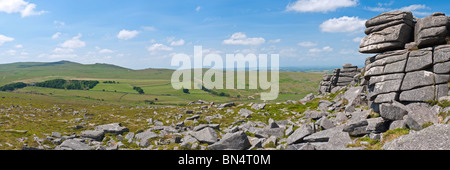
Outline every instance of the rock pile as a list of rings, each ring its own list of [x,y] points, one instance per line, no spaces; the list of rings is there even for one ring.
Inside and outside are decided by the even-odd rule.
[[[334,93],[338,91],[344,87],[350,84],[355,85],[358,81],[359,83],[359,79],[361,76],[361,69],[348,63],[344,64],[342,69],[335,69],[333,75],[326,75],[323,77],[323,81],[321,82],[319,87],[319,91],[321,94]]]
[[[439,13],[435,13],[428,17],[423,18],[416,21],[410,12],[395,11],[384,13],[367,21],[366,37],[361,41],[360,52],[365,53],[380,53],[380,54],[367,58],[365,68],[364,77],[368,82],[369,95],[368,95],[370,104],[374,111],[379,112],[380,105],[389,105],[394,101],[398,101],[404,104],[415,102],[437,101],[441,97],[448,95],[448,86],[450,71],[450,45],[445,45],[447,42],[449,19],[445,14]]]

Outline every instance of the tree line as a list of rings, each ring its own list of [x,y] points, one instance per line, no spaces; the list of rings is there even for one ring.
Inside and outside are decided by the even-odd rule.
[[[55,80],[50,80],[42,82],[36,83],[35,86],[40,87],[52,88],[59,89],[64,89],[73,90],[71,89],[78,90],[88,90],[94,88],[98,83],[99,85],[99,81],[95,81],[79,80],[71,80],[57,79],[53,79]]]
[[[17,82],[19,83],[14,83],[5,85],[0,87],[0,91],[13,91],[17,89],[21,89],[22,88],[27,87],[27,84],[26,84],[22,82]]]

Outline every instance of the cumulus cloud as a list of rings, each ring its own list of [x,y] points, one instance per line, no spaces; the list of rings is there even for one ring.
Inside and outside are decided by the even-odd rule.
[[[181,39],[177,41],[172,41],[170,45],[173,46],[181,46],[185,44],[185,41],[182,39]]]
[[[169,47],[165,45],[156,43],[157,44],[154,44],[146,49],[151,52],[160,51],[171,51],[174,49],[171,47]]]
[[[317,46],[317,44],[312,42],[301,42],[296,45],[298,45],[302,47],[312,47]]]
[[[124,40],[128,40],[136,37],[139,33],[140,32],[135,30],[129,31],[131,30],[127,30],[123,29],[125,30],[121,30],[117,36],[118,39]]]
[[[100,55],[101,54],[114,53],[114,51],[109,49],[102,49],[100,50],[99,51]]]
[[[58,32],[52,35],[52,39],[57,39],[63,34],[60,32]]]
[[[73,49],[67,48],[56,48],[52,51],[55,53],[72,53],[75,51]]]
[[[362,39],[364,38],[361,37],[357,37],[353,39],[352,40],[352,41],[357,43],[361,43]]]
[[[265,43],[265,39],[260,37],[261,38],[248,38],[244,33],[240,32],[236,33],[235,33],[230,37],[232,38],[223,41],[223,44],[230,45],[259,45]]]
[[[4,12],[9,14],[14,13],[20,13],[22,18],[35,15],[40,15],[44,13],[46,13],[46,11],[37,11],[35,10],[36,6],[36,4],[30,3],[23,0],[0,0],[0,12]]]
[[[14,41],[14,38],[5,36],[6,35],[0,35],[0,46],[4,44],[5,42],[9,42]]]
[[[86,43],[85,42],[80,40],[80,39],[82,36],[83,35],[79,34],[78,35],[69,40],[65,41],[63,44],[59,45],[64,48],[71,48],[69,49],[80,48],[85,47]]]
[[[309,52],[312,53],[328,52],[332,52],[333,50],[334,49],[328,46],[326,46],[321,49],[317,48],[310,49]]]
[[[352,7],[357,5],[358,4],[358,0],[297,0],[296,2],[288,4],[287,9],[285,10],[289,11],[302,12],[302,13],[309,12],[325,12],[336,11],[336,9],[346,7]]]
[[[368,20],[363,19],[358,18],[360,17],[354,17],[342,16],[344,17],[330,19],[322,23],[320,26],[322,32],[329,32],[333,33],[340,32],[354,32],[359,31],[364,28],[365,28],[365,22]]]
[[[201,6],[197,6],[195,10],[198,12],[201,10]]]

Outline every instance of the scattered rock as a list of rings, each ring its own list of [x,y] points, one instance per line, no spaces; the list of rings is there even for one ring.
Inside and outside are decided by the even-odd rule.
[[[392,141],[385,144],[381,149],[390,150],[450,150],[450,135],[450,124],[441,124],[437,125],[434,125],[417,132],[410,134],[402,136]]]
[[[246,135],[243,131],[239,131],[231,134],[226,134],[224,138],[223,136],[223,139],[216,143],[207,147],[210,149],[215,150],[243,150],[247,149],[251,147],[250,143]]]

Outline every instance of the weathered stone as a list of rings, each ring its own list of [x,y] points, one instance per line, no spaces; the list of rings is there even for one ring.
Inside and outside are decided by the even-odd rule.
[[[255,113],[247,109],[240,109],[240,111],[238,112],[240,116],[247,118],[250,118],[251,116],[251,114]]]
[[[404,91],[412,89],[418,87],[420,87],[432,85],[435,83],[435,76],[433,72],[426,71],[422,70],[422,71],[411,72],[406,74],[404,80],[403,79],[401,90]]]
[[[303,125],[295,131],[294,132],[294,133],[289,136],[287,140],[288,145],[297,143],[302,142],[302,139],[307,136],[313,133],[314,132],[310,124],[305,124]]]
[[[381,117],[387,120],[391,120],[393,121],[398,120],[402,120],[404,116],[408,114],[409,109],[404,105],[398,102],[394,101],[393,101],[392,105],[391,103],[381,104],[380,107],[380,113]]]
[[[415,41],[419,47],[421,47],[432,46],[447,43],[445,39],[447,35],[447,31],[448,19],[445,15],[446,14],[439,13],[441,14],[434,14],[430,16],[424,18],[418,19],[416,24],[415,27]]]
[[[251,107],[251,109],[257,110],[258,111],[265,108],[266,104],[265,103],[261,103],[259,104],[253,104]]]
[[[140,141],[139,144],[141,146],[147,147],[149,145],[148,141],[149,139],[153,139],[158,137],[158,134],[155,133],[150,131],[144,131],[146,132],[142,132],[135,135],[135,139]]]
[[[406,119],[406,123],[409,128],[413,129],[420,130],[423,128],[424,124],[428,123],[437,124],[439,121],[437,115],[432,112],[431,109],[424,105],[416,103],[412,103],[414,104],[410,104],[407,106],[410,111],[409,112]]]
[[[389,22],[378,25],[376,25],[366,28],[365,33],[367,35],[369,35],[371,33],[381,31],[386,28],[390,27],[404,23],[411,26],[413,25],[413,21],[412,20],[404,19],[399,19],[397,20],[393,20]]]
[[[407,91],[404,91],[400,93],[399,101],[412,102],[421,102],[425,101],[434,100],[435,98],[435,87],[433,86],[427,86],[425,87],[419,88]]]
[[[404,120],[398,120],[394,121],[390,124],[389,129],[390,130],[394,130],[400,128],[406,128],[406,121]]]
[[[401,60],[403,61],[394,62],[396,63],[386,64],[386,66],[384,68],[383,72],[384,74],[401,73],[405,71],[406,64],[406,60]]]
[[[367,134],[371,133],[370,132],[366,130],[368,125],[368,121],[366,120],[364,120],[359,122],[353,123],[346,123],[348,124],[344,127],[343,132],[348,132],[350,136],[361,136]]]
[[[391,74],[379,76],[372,76],[370,77],[369,86],[371,86],[377,83],[385,81],[394,80],[403,80],[405,74],[403,73],[398,73],[396,74]]]
[[[363,91],[364,87],[360,86],[356,87],[352,87],[347,90],[342,97],[342,99],[348,100],[346,101],[348,102],[347,106],[356,106],[361,105],[362,100],[361,98],[361,94]]]
[[[444,62],[436,63],[433,67],[433,72],[439,74],[445,74],[450,73],[450,61],[446,61],[448,62]]]
[[[61,138],[62,134],[58,132],[52,132],[51,136],[57,138]]]
[[[226,107],[231,107],[235,106],[235,103],[224,103],[226,104],[222,104],[218,106],[218,109],[222,109]]]
[[[350,137],[349,133],[341,132],[343,133],[336,133],[332,134],[327,142],[323,144],[319,145],[314,148],[317,150],[345,150],[347,149],[347,145],[352,144],[352,140]]]
[[[432,66],[433,62],[433,55],[432,48],[425,48],[427,49],[422,49],[413,51],[409,53],[409,56],[406,68],[406,72],[410,72],[418,70],[422,70]]]
[[[100,131],[105,131],[103,132],[108,133],[121,134],[125,132],[129,132],[129,129],[125,127],[121,127],[121,124],[119,123],[111,123],[113,124],[102,125],[95,127],[95,130]]]
[[[396,92],[392,92],[390,93],[377,95],[377,96],[374,101],[376,103],[387,103],[398,100],[398,98],[399,94]]]
[[[330,129],[334,127],[335,127],[335,126],[332,121],[328,119],[328,118],[324,116],[325,117],[323,117],[317,122],[320,122],[319,125],[321,127],[326,130],[326,129]]]
[[[200,125],[199,125],[193,128],[193,131],[199,131],[205,128],[209,127],[214,129],[219,130],[220,126],[220,124],[202,124]]]
[[[81,133],[81,137],[95,139],[93,140],[101,141],[103,138],[105,134],[104,131],[94,130],[86,130],[88,131],[84,131]]]
[[[284,129],[282,128],[262,128],[258,130],[257,130],[255,134],[256,137],[263,138],[267,138],[271,136],[280,137],[282,137],[284,134]]]
[[[376,96],[376,95],[385,93],[396,92],[400,90],[400,85],[401,87],[402,80],[391,80],[387,81],[381,82],[375,84],[374,88],[373,93],[369,94],[369,98],[373,100]]]
[[[367,28],[375,26],[380,25],[394,21],[402,20],[406,20],[413,21],[414,18],[413,17],[412,12],[402,11],[391,11],[393,12],[388,12],[382,13],[382,14],[368,20],[365,25],[366,25]]]
[[[402,136],[390,142],[388,142],[381,148],[387,150],[450,150],[450,124],[446,124],[444,125],[440,124],[438,125],[434,125],[417,132],[410,134]]]
[[[450,61],[450,45],[441,45],[436,47],[434,53],[434,64],[443,62]]]
[[[374,132],[378,133],[387,131],[389,127],[389,122],[385,120],[381,117],[377,118],[367,119],[368,123],[368,125],[366,129],[367,131]]]
[[[243,150],[248,149],[251,145],[245,133],[246,132],[240,131],[235,133],[229,134],[227,134],[223,139],[216,143],[207,147],[210,149],[215,150]]]
[[[315,133],[312,134],[303,138],[303,141],[306,142],[328,142],[332,136],[338,133],[346,133],[348,136],[348,133],[347,132],[343,132],[343,127],[344,129],[345,125],[341,125],[330,129],[325,130]]]
[[[94,150],[94,147],[92,147],[87,144],[81,142],[77,140],[71,139],[67,139],[69,140],[66,140],[60,145],[55,148],[55,150]]]
[[[308,110],[310,111],[305,111],[304,114],[306,118],[310,118],[316,120],[320,119],[322,117],[327,115],[327,113],[323,112],[321,112],[313,110]]]
[[[442,97],[447,96],[449,92],[449,88],[447,84],[438,84],[440,85],[436,85],[436,92],[435,96],[436,98],[434,99],[438,99]]]
[[[362,53],[381,53],[387,51],[394,50],[403,49],[406,43],[410,42],[411,40],[412,27],[405,24],[401,24],[386,28],[380,31],[372,33],[362,39],[359,51]]]
[[[218,140],[218,135],[216,131],[213,129],[208,127],[196,132],[191,132],[190,135],[191,135],[195,138],[200,142],[203,143],[212,144],[217,142]]]

